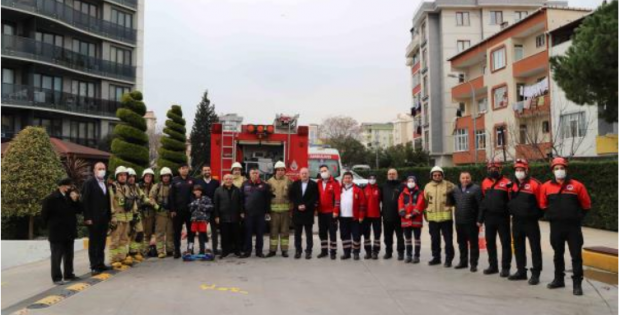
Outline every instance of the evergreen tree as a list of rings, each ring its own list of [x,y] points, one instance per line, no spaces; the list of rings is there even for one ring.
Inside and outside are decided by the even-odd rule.
[[[191,154],[191,164],[194,171],[199,171],[202,165],[210,163],[211,153],[211,128],[213,124],[218,122],[219,118],[215,112],[215,107],[211,103],[208,97],[208,91],[205,91],[199,104],[198,104],[191,133],[190,132]]]
[[[166,113],[168,118],[165,123],[164,134],[161,139],[161,146],[159,150],[159,158],[157,164],[158,168],[168,167],[175,173],[175,175],[181,163],[187,163],[186,146],[186,122],[183,118],[182,110],[179,105],[172,105],[171,109]]]
[[[147,127],[144,117],[146,111],[146,107],[142,100],[142,93],[138,91],[133,91],[123,95],[121,101],[121,106],[117,111],[116,115],[122,121],[114,127],[114,137],[111,144],[111,149],[112,155],[109,162],[110,173],[113,174],[117,166],[132,167],[139,175],[149,164],[148,137],[146,133]]]

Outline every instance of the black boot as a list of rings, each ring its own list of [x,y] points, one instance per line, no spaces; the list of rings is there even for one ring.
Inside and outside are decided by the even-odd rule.
[[[392,257],[392,252],[386,252],[383,257],[383,259],[391,259]]]
[[[573,276],[573,295],[577,296],[581,296],[583,295],[582,284],[582,278]]]
[[[508,269],[504,269],[504,267],[500,273],[500,277],[505,278],[509,277],[510,273],[510,270]]]
[[[353,255],[353,259],[356,260],[356,261],[360,259],[360,254],[357,252],[356,251]]]
[[[404,259],[404,254],[403,252],[399,252],[398,255],[398,259],[399,261],[403,261]]]
[[[562,288],[566,286],[565,285],[564,279],[565,278],[556,276],[552,282],[547,285],[547,288],[550,289]]]
[[[368,251],[367,250],[364,256],[364,259],[367,260],[372,258],[372,254]]]
[[[346,260],[351,258],[351,254],[350,251],[347,251],[345,250],[343,255],[341,257],[342,260]]]
[[[411,263],[413,261],[412,256],[408,255],[405,260],[405,263]]]
[[[447,261],[444,263],[444,267],[446,268],[450,268],[452,267],[452,263],[451,261]]]
[[[428,264],[431,266],[437,265],[441,264],[441,259],[439,258],[433,258]]]
[[[296,252],[294,256],[295,259],[300,259],[302,254],[301,252]]]
[[[312,258],[312,253],[311,252],[307,252],[305,258],[308,259],[308,260]]]
[[[372,254],[372,258],[373,260],[377,260],[378,258],[378,252],[373,252]]]
[[[531,285],[535,285],[539,284],[540,280],[539,279],[540,275],[540,271],[531,270],[531,276],[528,282]]]
[[[472,265],[470,268],[470,272],[477,272],[478,268],[477,270],[477,265]]]
[[[513,274],[508,277],[508,280],[514,281],[523,280],[527,280],[527,271],[523,270],[523,271],[518,270],[517,272]]]
[[[277,254],[276,253],[275,251],[269,251],[267,255],[265,256],[268,258],[273,257]]]
[[[289,251],[282,251],[282,257],[287,258],[289,257],[288,252]]]
[[[330,252],[330,258],[333,260],[335,260],[337,255],[336,256],[336,251],[334,250]]]
[[[412,263],[413,261],[413,264],[417,264],[421,261],[420,260],[419,256],[415,255],[417,256],[414,256]]]
[[[467,262],[461,261],[460,260],[459,264],[458,264],[453,268],[458,269],[463,269],[468,267],[468,266]]]
[[[498,268],[494,266],[490,266],[490,267],[484,270],[482,274],[489,275],[500,273],[499,272]]]
[[[321,250],[321,253],[316,257],[320,259],[321,258],[327,257],[328,255],[328,251],[326,250]]]

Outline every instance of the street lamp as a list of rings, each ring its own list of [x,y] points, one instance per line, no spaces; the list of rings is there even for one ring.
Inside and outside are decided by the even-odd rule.
[[[474,162],[476,165],[477,161],[477,155],[478,155],[476,127],[476,119],[477,113],[474,113],[474,109],[476,108],[475,103],[476,98],[475,94],[475,90],[471,81],[468,81],[465,74],[463,74],[463,77],[465,81],[469,84],[471,90],[472,98],[472,113],[473,127],[474,149]],[[456,74],[451,74],[448,74],[448,77],[455,78],[459,79],[459,76]]]

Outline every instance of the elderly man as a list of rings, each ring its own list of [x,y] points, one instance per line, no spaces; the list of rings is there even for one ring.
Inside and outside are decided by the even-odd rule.
[[[89,256],[91,273],[95,275],[110,268],[104,264],[106,241],[109,223],[111,219],[111,207],[109,194],[106,183],[106,165],[102,162],[98,162],[94,165],[93,172],[94,176],[90,178],[83,184],[81,198],[85,225],[88,227],[89,235],[89,245],[88,252]]]
[[[397,245],[398,260],[404,260],[404,256],[405,246],[398,205],[399,197],[404,187],[404,185],[398,179],[398,174],[396,169],[389,169],[387,173],[387,180],[380,190],[380,198],[382,205],[382,212],[384,231],[384,243],[387,248],[383,259],[391,259],[393,250],[393,240],[394,234],[396,235]]]
[[[314,215],[319,196],[318,187],[317,183],[310,179],[308,167],[300,169],[300,178],[292,184],[290,191],[290,199],[293,204],[293,223],[295,227],[295,246],[296,250],[295,259],[301,258],[302,252],[302,234],[305,230],[306,238],[306,259],[312,259],[313,237],[312,232],[314,221]]]
[[[241,227],[240,223],[242,216],[242,200],[241,191],[233,183],[233,175],[228,174],[223,177],[223,185],[217,188],[214,194],[214,210],[215,222],[219,225],[221,233],[222,252],[220,258],[225,258],[232,252],[238,257],[242,256]]]

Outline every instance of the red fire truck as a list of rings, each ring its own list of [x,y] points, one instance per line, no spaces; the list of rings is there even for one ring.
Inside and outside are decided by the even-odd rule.
[[[274,172],[273,167],[276,161],[284,161],[287,167],[287,175],[293,179],[297,177],[301,168],[308,166],[308,126],[297,126],[298,116],[288,116],[279,114],[271,125],[253,124],[243,124],[240,129],[230,130],[219,123],[212,126],[211,143],[211,166],[213,175],[222,178],[226,174],[230,173],[230,168],[234,162],[240,162],[246,173],[252,168],[258,168],[263,179],[268,179]]]

